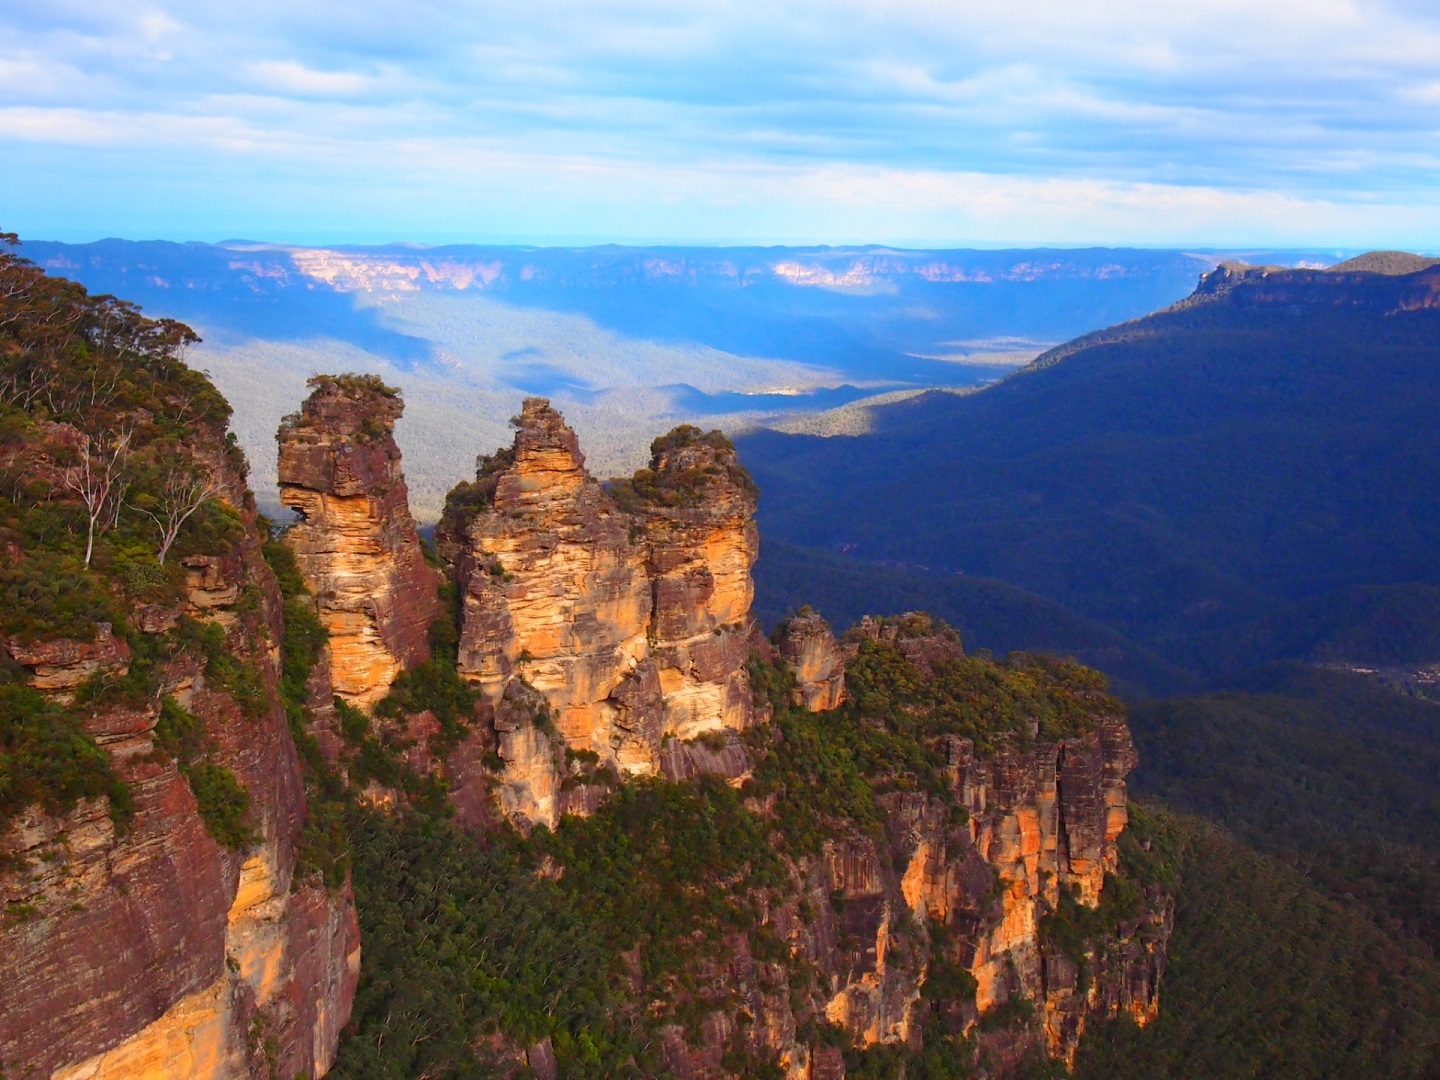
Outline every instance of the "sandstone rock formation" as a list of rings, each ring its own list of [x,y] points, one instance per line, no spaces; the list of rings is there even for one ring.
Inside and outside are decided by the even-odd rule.
[[[94,641],[80,641],[65,639],[26,642],[16,639],[0,642],[0,646],[19,666],[28,669],[28,684],[63,704],[70,702],[79,686],[87,680],[103,674],[125,675],[130,661],[130,651],[125,641],[114,637],[109,622],[96,625]]]
[[[660,734],[638,714],[631,699],[644,699],[646,637],[653,605],[641,547],[631,541],[629,522],[586,470],[575,434],[545,401],[534,398],[525,401],[511,457],[491,478],[488,505],[476,506],[463,537],[445,537],[446,546],[460,549],[457,570],[463,593],[458,669],[498,705],[512,679],[522,679],[545,697],[568,744],[614,758],[626,771],[649,771]]]
[[[297,848],[307,812],[299,763],[277,689],[280,600],[274,577],[261,557],[261,533],[242,476],[222,452],[222,431],[201,431],[216,452],[207,464],[243,532],[220,553],[186,559],[186,583],[178,606],[138,605],[131,617],[140,634],[166,637],[155,650],[154,693],[138,701],[113,696],[83,707],[84,728],[107,753],[134,801],[129,820],[113,818],[105,798],[84,799],[66,813],[29,805],[0,830],[0,1067],[7,1075],[79,1078],[195,1078],[322,1074],[329,1069],[358,979],[359,935],[349,884],[332,890],[297,868]],[[180,761],[157,749],[156,726],[166,697],[198,719],[207,762],[228,770],[248,794],[252,842],[225,847],[210,835]],[[8,650],[32,671],[31,683],[57,701],[68,701],[82,677],[124,674],[132,649],[106,625],[91,643],[34,642]],[[182,618],[189,626],[219,628],[225,654],[251,673],[243,693],[215,675],[203,656],[171,634]]]
[[[824,618],[810,608],[803,608],[780,628],[779,652],[795,676],[797,683],[795,704],[801,705],[813,712],[823,712],[837,707],[844,699],[845,671],[845,654]]]
[[[555,796],[565,775],[564,750],[590,753],[625,775],[651,775],[661,770],[662,741],[748,726],[753,708],[745,666],[752,629],[750,568],[755,558],[754,496],[727,443],[695,433],[658,441],[654,466],[625,487],[623,507],[586,471],[576,435],[544,398],[524,401],[513,447],[481,460],[476,480],[452,490],[436,543],[455,571],[462,596],[458,670],[482,690],[495,711],[501,756],[506,763],[501,806],[527,820],[552,823],[561,806]],[[509,726],[499,718],[517,683],[542,696],[561,738],[558,750],[531,725]],[[734,765],[734,754],[715,759]]]
[[[754,720],[752,698],[746,666],[753,626],[750,609],[755,593],[750,571],[759,555],[755,487],[739,463],[733,447],[719,432],[704,433],[684,425],[654,443],[650,468],[637,474],[626,490],[647,547],[647,564],[655,594],[651,635],[665,706],[665,729],[683,739],[722,728],[744,730]]]
[[[285,535],[328,631],[330,680],[336,695],[356,706],[367,707],[384,695],[398,673],[429,658],[428,629],[441,612],[437,594],[438,576],[426,564],[411,514],[393,428],[404,408],[398,394],[373,377],[348,376],[312,378],[313,391],[299,412],[284,419],[278,434],[280,501],[303,516]]]
[[[896,792],[881,797],[897,880],[886,884],[885,864],[863,857],[830,855],[830,878],[857,895],[889,893],[922,924],[947,927],[949,957],[976,978],[975,1009],[981,1014],[1015,997],[1032,1001],[1041,1012],[1047,1054],[1071,1062],[1087,1020],[1124,1012],[1143,1024],[1155,1015],[1172,910],[1170,899],[1156,892],[1127,936],[1086,957],[1092,978],[1080,981],[1076,962],[1040,937],[1040,919],[1061,906],[1063,892],[1084,907],[1097,907],[1107,873],[1118,869],[1118,839],[1127,821],[1124,778],[1137,762],[1128,727],[1119,716],[1103,718],[1093,732],[1052,743],[1036,740],[1027,748],[1010,739],[996,754],[978,755],[969,739],[946,736],[947,774],[965,819],[957,828],[947,807],[923,792]],[[832,1001],[831,1016],[866,1038],[889,1029],[893,1038],[905,1038],[919,987],[912,984],[908,997],[885,992],[884,947],[893,930],[893,917],[872,920],[876,959],[873,976],[847,988]],[[926,616],[911,615],[897,621],[864,620],[854,633],[858,638],[887,639],[920,668],[961,653],[957,635],[932,629]]]
[[[944,736],[944,790],[892,790],[878,795],[884,833],[856,830],[826,839],[818,855],[793,862],[794,881],[768,907],[763,921],[803,963],[811,978],[807,988],[752,956],[742,942],[728,965],[707,973],[713,1000],[740,1000],[752,1022],[740,1026],[733,1012],[721,1008],[687,1039],[676,1029],[666,1040],[666,1063],[678,1076],[728,1076],[718,1062],[738,1042],[780,1062],[791,1080],[844,1075],[843,1061],[800,1035],[807,1014],[845,1028],[855,1045],[914,1045],[938,1032],[972,1035],[974,1052],[990,1062],[991,1075],[1006,1075],[1036,1051],[1071,1063],[1087,1024],[1124,1013],[1143,1025],[1155,1017],[1174,900],[1157,887],[1146,890],[1136,911],[1072,954],[1045,933],[1044,922],[1065,905],[1097,906],[1108,873],[1118,870],[1118,837],[1125,826],[1124,777],[1136,762],[1128,730],[1119,716],[1101,717],[1092,732],[1054,741],[1006,737],[997,750],[979,754],[970,739]],[[963,657],[958,636],[916,613],[895,619],[863,621],[840,649],[881,639],[920,668]],[[940,1005],[921,996],[926,980],[940,967],[958,968],[976,981],[973,997]],[[1017,1001],[1031,1003],[1034,1020],[987,1029],[982,1017]]]

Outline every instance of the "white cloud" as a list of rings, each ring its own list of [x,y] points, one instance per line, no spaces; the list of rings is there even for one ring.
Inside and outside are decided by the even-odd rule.
[[[247,64],[246,70],[258,84],[273,91],[309,96],[351,96],[373,91],[383,84],[383,80],[377,77],[354,72],[337,72],[316,70],[294,61],[258,61]]]
[[[415,222],[414,202],[433,206],[475,190],[490,216],[538,231],[545,222],[535,191],[560,201],[549,213],[631,224],[666,205],[689,236],[780,219],[762,201],[785,207],[796,233],[821,238],[848,214],[876,229],[954,229],[1044,226],[1055,239],[1104,228],[1134,233],[1221,228],[1227,220],[1274,235],[1384,219],[1372,204],[1414,209],[1426,221],[1440,177],[1436,156],[1440,13],[1431,4],[1350,0],[1010,0],[696,0],[534,0],[530,3],[346,0],[159,3],[137,10],[93,0],[12,0],[0,14],[0,136],[11,140],[12,175],[0,178],[0,198],[15,205],[48,205],[47,170],[64,171],[67,191],[94,174],[79,213],[100,213],[107,175],[65,148],[104,147],[118,169],[141,176],[150,156],[165,157],[174,173],[154,186],[189,197],[195,214],[232,212],[236,200],[220,195],[244,159],[247,203],[291,221],[296,179],[345,185],[355,205]],[[437,207],[430,231],[443,228],[443,215],[475,213]],[[1006,193],[1024,192],[1024,212]]]

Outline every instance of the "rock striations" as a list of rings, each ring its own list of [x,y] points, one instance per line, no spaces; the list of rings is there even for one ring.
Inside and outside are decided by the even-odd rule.
[[[498,705],[512,681],[523,681],[543,696],[568,744],[614,758],[626,772],[648,771],[660,738],[658,711],[645,709],[656,683],[653,663],[644,663],[653,602],[642,547],[631,541],[629,522],[586,470],[575,434],[543,399],[525,401],[512,451],[486,462],[489,503],[478,503],[463,535],[440,535],[441,542],[458,553],[456,568],[462,596],[458,669]]]
[[[8,1076],[51,1076],[65,1080],[322,1075],[332,1062],[356,987],[361,948],[349,882],[330,888],[296,864],[307,812],[300,765],[277,687],[281,610],[276,580],[260,553],[263,537],[238,461],[225,454],[223,430],[198,425],[176,453],[191,453],[208,476],[229,527],[207,552],[183,556],[176,590],[152,605],[137,597],[124,613],[129,637],[107,622],[89,642],[60,639],[7,642],[5,649],[28,683],[59,706],[88,695],[71,708],[129,793],[129,814],[116,814],[105,797],[81,799],[70,808],[30,805],[0,826],[0,1069]],[[202,804],[202,779],[227,774],[247,796],[246,834],[217,840]],[[176,752],[161,731],[178,716],[187,718],[204,759]]]
[[[329,672],[335,695],[363,708],[384,696],[397,674],[429,657],[428,629],[440,613],[436,575],[426,564],[410,511],[393,428],[404,408],[397,392],[371,376],[319,376],[309,381],[313,391],[299,412],[284,419],[278,434],[280,501],[302,517],[285,535],[309,590],[317,597],[321,619],[329,634]]]
[[[806,606],[785,623],[779,631],[779,653],[793,673],[797,683],[793,698],[794,704],[801,705],[813,712],[824,712],[838,707],[844,701],[845,669],[845,653],[835,638],[828,623],[817,613]]]
[[[750,572],[759,554],[755,489],[731,445],[718,431],[702,434],[698,429],[684,425],[653,443],[651,467],[617,488],[635,513],[655,596],[651,635],[664,703],[666,732],[685,740],[721,728],[744,730],[753,720],[753,702],[745,664],[754,627],[750,611],[755,591]]]
[[[514,703],[533,692],[544,707],[540,724],[498,723],[499,754],[506,762],[501,808],[530,820],[553,825],[562,808],[557,796],[565,771],[565,752],[590,754],[622,775],[654,775],[662,770],[662,742],[748,728],[755,714],[745,665],[753,633],[751,568],[757,555],[754,489],[724,437],[684,427],[655,443],[653,464],[612,494],[588,473],[575,434],[545,399],[526,399],[512,447],[480,460],[476,479],[452,490],[436,539],[461,588],[458,671],[482,690],[497,715],[517,716]],[[558,730],[558,744],[544,736],[548,718]],[[671,767],[683,772],[695,762],[680,762]]]
[[[1161,889],[1149,889],[1117,931],[1066,951],[1044,927],[1066,903],[1097,909],[1107,875],[1119,870],[1118,840],[1127,822],[1124,778],[1137,762],[1128,729],[1120,716],[1109,716],[1088,733],[1051,742],[1003,740],[998,750],[980,754],[971,739],[944,736],[946,792],[894,791],[877,796],[884,815],[884,838],[861,834],[825,842],[821,857],[803,870],[812,912],[826,896],[837,913],[806,922],[791,911],[776,913],[776,923],[797,951],[820,966],[830,987],[824,1015],[862,1044],[915,1042],[926,1019],[922,1006],[927,971],[956,964],[974,980],[974,1001],[944,1021],[953,1030],[973,1030],[977,1052],[1008,1070],[1037,1050],[1071,1064],[1087,1023],[1124,1014],[1142,1025],[1156,1016],[1174,900]],[[813,669],[817,646],[787,648],[785,643],[831,641],[827,656],[838,665],[864,641],[883,640],[899,649],[921,674],[962,653],[958,636],[917,615],[886,621],[865,619],[837,649],[823,620],[808,611],[780,628],[781,654],[796,675]],[[1021,1033],[971,1026],[1005,1005],[1036,1010],[1037,1024]],[[783,1034],[769,1043],[801,1078],[816,1053]],[[794,1022],[767,1017],[773,1029],[789,1033]],[[799,705],[814,699],[802,682]]]

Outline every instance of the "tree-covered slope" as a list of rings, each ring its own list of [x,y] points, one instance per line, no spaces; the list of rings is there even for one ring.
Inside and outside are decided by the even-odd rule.
[[[1076,340],[992,388],[964,397],[936,394],[885,407],[872,434],[828,439],[764,432],[740,440],[741,453],[763,490],[760,519],[766,537],[916,573],[960,573],[1005,581],[1094,620],[1174,665],[1208,676],[1251,666],[1257,657],[1304,656],[1344,638],[1353,648],[1408,660],[1432,659],[1440,553],[1440,447],[1433,435],[1440,409],[1440,270],[1406,274],[1217,270],[1191,299],[1147,318]],[[1390,590],[1389,609],[1354,602],[1360,586]],[[1419,615],[1399,621],[1388,612],[1398,605]]]
[[[1075,1075],[1082,1080],[1157,1080],[1364,1077],[1432,1077],[1440,1075],[1440,967],[1431,955],[1375,925],[1360,912],[1336,902],[1295,870],[1240,843],[1199,819],[1160,818],[1182,850],[1179,871],[1182,881],[1160,1016],[1143,1030],[1122,1020],[1094,1030],[1082,1047]]]

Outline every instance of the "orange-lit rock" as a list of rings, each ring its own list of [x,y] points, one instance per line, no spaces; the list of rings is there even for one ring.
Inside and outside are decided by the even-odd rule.
[[[655,594],[650,636],[665,704],[665,731],[685,740],[720,727],[743,731],[756,719],[746,664],[754,627],[750,609],[755,591],[750,571],[759,555],[755,489],[728,440],[718,431],[706,433],[684,425],[654,442],[651,465],[625,484],[618,486],[645,539],[649,574]]]
[[[630,541],[630,523],[586,470],[574,432],[543,399],[527,399],[519,419],[512,460],[494,475],[492,500],[471,517],[463,538],[446,539],[464,552],[457,565],[464,589],[459,669],[498,704],[509,681],[519,677],[542,694],[555,714],[557,726],[571,746],[618,759],[629,771],[652,772],[657,731],[652,741],[639,723],[639,746],[631,748],[617,726],[626,681],[645,677],[636,670],[646,654],[651,602],[642,549]]]
[[[355,376],[321,377],[311,380],[314,389],[298,413],[286,418],[278,434],[280,500],[303,517],[285,535],[329,634],[330,681],[336,694],[357,706],[367,707],[383,696],[398,673],[429,658],[428,629],[440,613],[435,572],[426,565],[411,515],[393,429],[404,403],[376,380]]]
[[[750,568],[755,558],[754,496],[727,443],[707,435],[698,442],[685,431],[658,441],[654,466],[623,485],[619,502],[587,472],[577,438],[546,400],[525,400],[513,446],[481,460],[476,480],[452,490],[436,543],[454,567],[462,592],[458,671],[482,689],[492,709],[499,709],[517,683],[542,695],[565,748],[593,753],[622,775],[653,775],[662,768],[661,741],[747,727],[754,712],[745,665],[752,629]],[[551,764],[547,741],[521,729],[499,730],[500,755],[506,762],[503,805],[529,820],[553,820],[562,763]],[[742,772],[743,751],[714,759]],[[671,763],[679,771],[697,768],[704,754]]]
[[[808,608],[804,608],[783,625],[780,632],[779,652],[797,678],[796,704],[801,704],[814,713],[836,708],[844,699],[845,669],[845,655],[826,621],[819,614]]]

